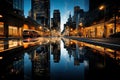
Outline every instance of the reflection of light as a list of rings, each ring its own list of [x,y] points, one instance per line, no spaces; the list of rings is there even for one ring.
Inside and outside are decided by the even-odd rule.
[[[4,45],[2,44],[0,44],[0,53],[3,49],[4,51]]]
[[[43,42],[39,42],[40,46],[42,43]]]
[[[73,31],[72,27],[70,30],[71,31]]]
[[[105,9],[105,5],[101,5],[99,8],[99,10],[104,10]]]
[[[32,39],[29,38],[27,38],[26,41],[28,42]]]
[[[22,42],[21,39],[18,43],[18,45],[22,45]]]
[[[4,59],[2,58],[4,57],[0,56],[0,60]]]
[[[100,46],[95,45],[86,43],[84,43],[84,45],[85,46],[89,47],[94,50],[92,50],[95,54],[97,50],[98,51],[101,51],[99,53],[102,55],[106,54],[107,55],[111,58],[116,58],[114,57],[119,58],[119,56],[117,52],[117,51],[107,48]],[[101,64],[98,65],[99,67],[103,67],[103,65]],[[79,45],[83,44],[83,43],[80,43]],[[78,48],[81,49],[81,47]],[[116,53],[116,57],[115,55]]]
[[[88,61],[84,60],[84,63],[85,67],[88,67],[89,65]]]
[[[29,44],[30,43],[23,43],[24,48],[27,48]]]
[[[104,47],[98,46],[92,44],[84,43],[84,45],[96,50],[104,52]]]
[[[80,50],[84,49],[82,48],[84,47],[79,47]]]
[[[113,52],[115,51],[111,49],[106,49],[106,51]]]
[[[23,43],[24,48],[28,48],[30,46],[34,46],[40,44],[38,45],[45,44],[49,43],[49,38],[27,38],[29,39],[25,39],[24,38]]]
[[[18,41],[16,40],[10,40],[9,43],[9,48],[13,47],[17,47],[18,45]]]
[[[14,72],[14,69],[11,69],[11,72]]]
[[[73,44],[73,42],[70,42],[70,44]]]
[[[4,16],[0,15],[0,19],[1,18]]]
[[[83,25],[82,21],[79,25],[82,26],[83,26]]]

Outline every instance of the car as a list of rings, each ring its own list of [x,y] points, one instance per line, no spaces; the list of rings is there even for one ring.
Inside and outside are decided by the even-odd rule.
[[[120,38],[120,32],[116,32],[116,33],[110,35],[109,37],[112,38]]]

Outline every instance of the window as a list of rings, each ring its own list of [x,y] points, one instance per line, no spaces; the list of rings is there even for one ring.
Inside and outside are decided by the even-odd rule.
[[[17,37],[19,33],[18,30],[18,28],[14,26],[9,26],[9,37]]]
[[[0,36],[3,36],[4,34],[4,23],[2,22],[0,22]]]

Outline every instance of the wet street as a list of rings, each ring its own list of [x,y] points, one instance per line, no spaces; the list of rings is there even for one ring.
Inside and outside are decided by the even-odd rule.
[[[54,37],[55,38],[45,38],[31,39],[33,40],[28,39],[21,41],[11,41],[12,43],[10,44],[8,44],[10,41],[6,42],[7,41],[0,41],[1,43],[0,47],[0,51],[22,45],[24,46],[24,49],[17,52],[12,52],[8,53],[0,54],[0,80],[120,80],[119,74],[120,72],[120,51],[118,50],[111,49],[101,46],[99,46],[83,42],[77,41],[70,39]],[[7,47],[4,46],[6,45]],[[3,46],[2,44],[3,42]]]

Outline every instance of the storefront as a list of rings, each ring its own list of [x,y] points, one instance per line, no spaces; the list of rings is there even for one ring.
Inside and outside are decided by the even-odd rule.
[[[103,34],[105,33],[105,37],[107,38],[112,34],[114,34],[114,28],[115,30],[114,26],[115,24],[113,22],[107,21],[109,22],[105,22],[105,24],[106,29],[105,31],[104,24],[104,23],[101,23],[97,24],[87,27],[85,27],[83,31],[85,31],[83,33],[85,34],[83,35],[84,37],[95,38],[103,38]],[[120,32],[120,24],[118,23],[117,22],[116,27],[116,32]]]
[[[0,38],[22,38],[22,29],[24,21],[24,17],[17,15],[13,13],[10,14],[4,13],[3,13],[1,18],[0,16]]]
[[[0,37],[4,37],[4,22],[0,22]]]

